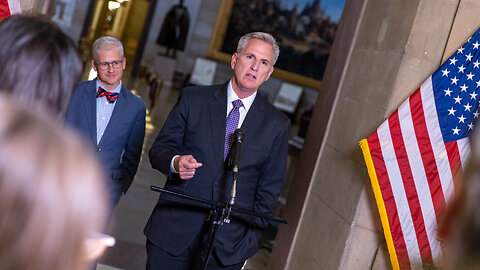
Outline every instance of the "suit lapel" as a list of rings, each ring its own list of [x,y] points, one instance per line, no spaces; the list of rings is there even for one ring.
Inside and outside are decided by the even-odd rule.
[[[99,143],[99,145],[101,145],[105,138],[109,138],[110,137],[114,134],[116,126],[116,124],[119,120],[123,118],[123,116],[126,111],[128,100],[127,90],[122,84],[121,90],[119,94],[119,96],[115,102],[116,102],[115,106],[109,121],[107,125],[104,133]]]
[[[87,86],[84,90],[85,92],[83,96],[83,102],[86,116],[89,127],[90,132],[90,136],[95,146],[96,144],[97,146],[96,127],[96,90],[95,88],[96,84],[96,80],[92,80]]]
[[[225,85],[220,86],[214,94],[214,101],[210,105],[211,132],[212,136],[212,144],[214,151],[215,163],[217,167],[217,171],[221,172],[222,170],[224,159],[223,161],[224,145],[225,138],[226,116],[227,88],[227,84],[223,84]]]
[[[256,97],[245,118],[243,122],[241,127],[245,134],[244,142],[247,142],[253,138],[250,137],[254,137],[254,134],[258,134],[261,127],[259,124],[263,122],[264,115],[262,112],[264,109],[264,101],[262,97],[257,93]]]

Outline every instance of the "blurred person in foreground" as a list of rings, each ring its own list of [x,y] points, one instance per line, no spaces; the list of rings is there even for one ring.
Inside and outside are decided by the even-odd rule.
[[[2,100],[0,107],[0,168],[0,212],[0,269],[85,269],[87,264],[106,247],[98,237],[91,237],[105,228],[105,197],[102,178],[95,164],[95,155],[87,152],[76,136],[62,126],[53,123],[63,119],[75,85],[78,81],[82,70],[82,64],[74,42],[52,22],[41,15],[17,14],[0,21],[0,93]],[[41,117],[33,116],[40,113]]]
[[[52,120],[51,115],[40,108],[26,108],[7,95],[0,93],[0,268],[4,270],[66,270],[83,270],[91,267],[91,261],[102,253],[106,247],[100,239],[95,237],[96,233],[102,230],[105,224],[106,205],[101,171],[95,161],[93,152],[89,152],[77,135],[65,129],[60,122]]]
[[[258,88],[270,77],[279,54],[279,48],[274,38],[269,33],[253,32],[243,36],[238,43],[237,52],[232,55],[231,64],[233,75],[230,81],[217,85],[188,87],[182,90],[180,98],[172,110],[149,152],[150,161],[153,168],[158,170],[168,177],[164,188],[208,200],[223,202],[229,200],[233,184],[233,173],[228,161],[233,154],[230,150],[233,140],[234,131],[240,127],[244,133],[236,189],[235,206],[266,215],[272,215],[275,204],[282,188],[286,170],[289,130],[289,119],[265,99],[257,93]],[[208,211],[188,205],[183,201],[162,192],[145,228],[144,232],[147,237],[147,269],[193,269],[196,264],[195,259],[202,247],[202,239],[207,233],[204,227],[208,216]],[[245,261],[257,252],[259,239],[268,222],[256,217],[233,215],[232,211],[231,222],[223,225],[219,230],[207,268],[237,270],[241,269]]]
[[[480,269],[480,209],[479,205],[480,193],[480,130],[476,126],[470,137],[471,152],[471,156],[461,176],[457,176],[455,183],[455,193],[451,201],[448,202],[446,210],[439,222],[439,240],[443,243],[445,256],[444,269],[453,270],[473,270]]]
[[[82,69],[82,63],[74,42],[66,35],[55,24],[39,15],[25,15],[17,14],[0,21],[0,92],[6,92],[18,100],[21,100],[28,108],[40,106],[44,107],[58,119],[62,119],[64,115],[73,92],[74,86],[79,80]]]

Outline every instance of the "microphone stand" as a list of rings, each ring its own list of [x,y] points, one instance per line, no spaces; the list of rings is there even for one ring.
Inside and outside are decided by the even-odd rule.
[[[212,208],[210,219],[210,224],[208,232],[206,237],[207,241],[207,245],[203,247],[200,254],[202,261],[202,265],[201,269],[206,270],[207,268],[208,262],[211,256],[216,238],[220,227],[225,223],[230,223],[230,216],[232,208],[234,204],[236,192],[236,181],[238,169],[235,165],[233,176],[233,184],[229,201],[225,203],[223,207],[216,207]]]
[[[182,198],[189,200],[198,202],[213,207],[224,207],[225,203],[216,202],[197,197],[162,188],[157,186],[151,185],[150,188],[152,190],[160,193],[164,193]],[[261,218],[272,221],[278,223],[287,224],[286,220],[274,216],[270,216],[252,211],[248,209],[232,206],[231,209],[235,212],[241,213]]]
[[[220,227],[225,223],[230,223],[230,215],[233,210],[245,214],[280,223],[288,223],[284,220],[279,218],[258,213],[250,210],[237,207],[234,206],[236,194],[236,188],[238,169],[240,158],[240,150],[242,142],[243,142],[244,134],[243,130],[237,129],[233,134],[235,141],[232,147],[232,152],[228,164],[232,167],[233,177],[233,183],[229,200],[223,203],[211,201],[196,197],[176,192],[153,186],[150,186],[152,190],[165,193],[202,203],[211,206],[210,215],[207,221],[209,221],[209,227],[205,239],[206,245],[203,245],[200,253],[201,265],[200,269],[205,270],[207,267],[209,259],[213,250],[215,241]]]
[[[236,172],[233,173],[234,180],[229,201],[224,203],[217,202],[169,190],[152,185],[151,190],[172,195],[211,206],[210,215],[207,221],[209,222],[209,228],[206,237],[206,245],[202,247],[200,252],[201,266],[201,270],[206,270],[214,245],[219,229],[224,223],[230,223],[230,215],[232,212],[237,212],[257,217],[278,223],[287,224],[286,220],[273,216],[269,216],[246,209],[234,206],[236,187]]]

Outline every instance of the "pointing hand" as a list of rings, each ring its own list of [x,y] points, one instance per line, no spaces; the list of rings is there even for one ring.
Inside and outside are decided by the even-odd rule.
[[[196,169],[202,166],[202,163],[198,163],[196,159],[191,155],[182,155],[184,156],[179,156],[175,158],[174,163],[175,170],[178,172],[181,179],[185,180],[193,178]]]

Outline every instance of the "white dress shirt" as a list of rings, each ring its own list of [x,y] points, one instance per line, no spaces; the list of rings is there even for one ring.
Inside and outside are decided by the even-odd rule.
[[[111,103],[106,99],[106,96],[102,97],[96,98],[96,119],[97,141],[97,145],[98,145],[103,135],[108,124],[114,109],[117,102]],[[97,94],[99,86],[106,90],[106,88],[96,79],[96,90],[95,94]],[[122,83],[120,80],[120,83],[112,92],[120,93]]]

